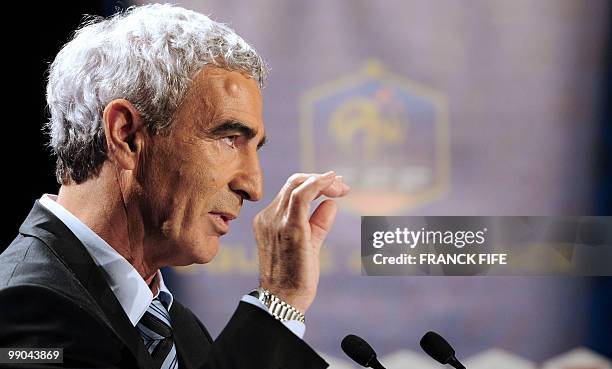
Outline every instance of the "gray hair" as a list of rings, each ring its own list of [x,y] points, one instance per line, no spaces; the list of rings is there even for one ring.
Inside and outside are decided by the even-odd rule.
[[[152,133],[157,134],[169,128],[174,114],[185,95],[195,74],[205,65],[211,64],[230,70],[239,70],[254,78],[262,88],[268,71],[267,66],[258,53],[230,28],[201,14],[168,4],[152,4],[128,9],[105,19],[100,17],[86,19],[69,42],[64,45],[49,68],[47,90],[47,103],[51,118],[45,127],[50,138],[49,146],[57,157],[56,176],[60,184],[72,182],[80,183],[98,175],[103,163],[107,158],[105,137],[102,116],[105,107],[112,100],[122,98],[134,104]]]

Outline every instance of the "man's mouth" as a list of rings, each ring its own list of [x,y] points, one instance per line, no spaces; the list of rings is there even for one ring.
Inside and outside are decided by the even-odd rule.
[[[229,230],[229,222],[237,217],[231,213],[221,212],[209,212],[209,216],[212,218],[215,229],[220,235],[226,234]]]

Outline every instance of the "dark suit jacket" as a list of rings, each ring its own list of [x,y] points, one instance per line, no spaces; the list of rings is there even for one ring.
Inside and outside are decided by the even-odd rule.
[[[154,363],[137,331],[133,326],[93,260],[75,235],[55,216],[37,201],[19,231],[19,235],[0,256],[0,347],[63,348],[64,364],[46,364],[50,366],[89,368],[139,368],[146,369],[159,367],[159,363]],[[180,369],[203,368],[324,368],[328,365],[306,344],[270,315],[257,307],[241,302],[227,325],[214,342],[205,327],[191,311],[175,300],[170,312]],[[31,363],[21,367],[37,367]]]

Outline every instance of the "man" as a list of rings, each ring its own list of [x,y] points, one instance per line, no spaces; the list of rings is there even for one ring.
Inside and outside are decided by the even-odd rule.
[[[0,347],[27,348],[63,348],[63,367],[160,368],[322,368],[328,365],[302,340],[304,315],[316,295],[319,273],[319,250],[335,219],[336,205],[330,198],[322,202],[309,217],[309,203],[320,196],[343,197],[349,189],[335,173],[293,175],[268,207],[258,214],[253,223],[260,264],[260,288],[244,296],[232,318],[214,342],[201,322],[174,298],[163,282],[160,267],[210,262],[219,248],[219,238],[228,232],[231,220],[237,217],[244,200],[257,201],[262,197],[262,177],[257,151],[265,142],[261,90],[267,68],[257,53],[230,29],[198,13],[167,5],[147,5],[107,19],[87,22],[61,50],[50,68],[46,97],[51,115],[49,124],[50,145],[57,156],[56,174],[61,185],[58,196],[44,195],[34,206],[15,239],[0,258]]]

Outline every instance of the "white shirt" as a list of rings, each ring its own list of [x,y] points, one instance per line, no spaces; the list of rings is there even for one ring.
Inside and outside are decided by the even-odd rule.
[[[170,310],[173,300],[173,296],[164,283],[162,273],[158,270],[153,282],[158,281],[158,292],[155,296],[147,284],[135,268],[122,256],[104,240],[60,204],[56,202],[57,195],[44,194],[40,199],[40,203],[62,221],[82,243],[96,264],[105,272],[104,277],[134,327],[147,310],[153,299],[159,297],[160,301]],[[282,323],[299,337],[303,338],[305,326],[302,322],[291,320]],[[242,301],[259,307],[264,310],[268,311],[261,301],[250,295],[242,296]]]

